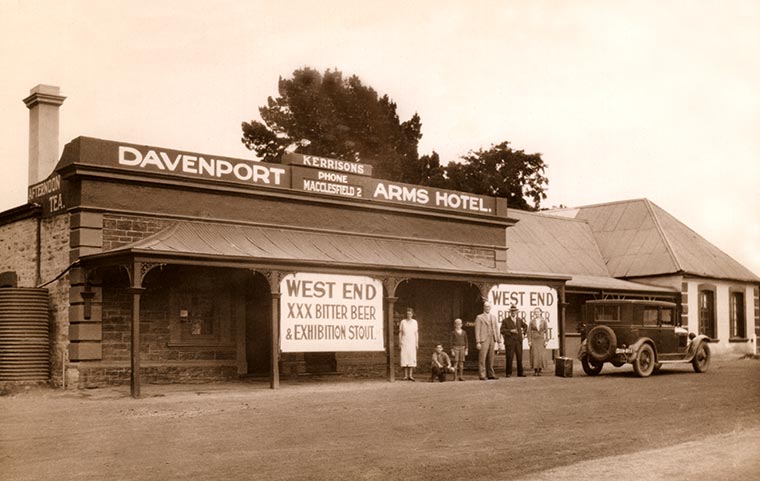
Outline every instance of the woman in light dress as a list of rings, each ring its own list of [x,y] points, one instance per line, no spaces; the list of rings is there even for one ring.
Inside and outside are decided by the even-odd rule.
[[[417,364],[417,352],[419,345],[418,322],[413,318],[414,312],[412,308],[407,308],[406,313],[406,318],[400,321],[399,328],[400,363],[404,370],[404,380],[416,381],[412,373]]]
[[[545,354],[545,350],[548,340],[548,323],[541,309],[537,308],[533,311],[528,327],[528,339],[530,350],[530,361],[534,376],[540,376],[542,369],[546,368]]]

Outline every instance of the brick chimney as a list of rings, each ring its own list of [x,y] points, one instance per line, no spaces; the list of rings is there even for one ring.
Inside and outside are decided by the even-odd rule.
[[[58,160],[59,124],[59,109],[66,97],[60,95],[59,87],[40,84],[30,90],[30,95],[23,100],[30,112],[29,120],[29,185],[37,183],[48,177],[52,172]]]

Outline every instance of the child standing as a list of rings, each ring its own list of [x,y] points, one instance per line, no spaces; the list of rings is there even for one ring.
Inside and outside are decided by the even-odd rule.
[[[453,361],[457,380],[464,381],[463,375],[464,361],[468,353],[468,342],[467,333],[462,328],[462,320],[458,318],[454,322],[454,329],[451,334],[451,345]]]

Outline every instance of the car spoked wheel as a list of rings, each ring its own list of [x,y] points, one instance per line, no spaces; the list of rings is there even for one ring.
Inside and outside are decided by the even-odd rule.
[[[596,361],[603,362],[609,359],[615,352],[617,345],[617,340],[614,332],[609,326],[599,325],[590,330],[587,336],[587,345],[588,355]]]
[[[692,361],[692,365],[695,372],[702,373],[707,371],[709,367],[710,361],[710,351],[709,347],[706,342],[702,342],[697,348],[697,351]]]
[[[589,376],[596,376],[602,371],[604,363],[595,360],[586,355],[581,358],[583,371]]]
[[[654,370],[656,362],[654,351],[649,344],[643,344],[639,349],[637,357],[633,362],[633,368],[637,375],[641,377],[648,377]]]

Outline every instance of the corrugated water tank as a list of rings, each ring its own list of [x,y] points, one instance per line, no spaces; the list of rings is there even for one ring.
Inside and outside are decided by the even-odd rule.
[[[47,289],[33,288],[0,288],[0,382],[15,381],[47,381],[49,377],[49,298]]]

